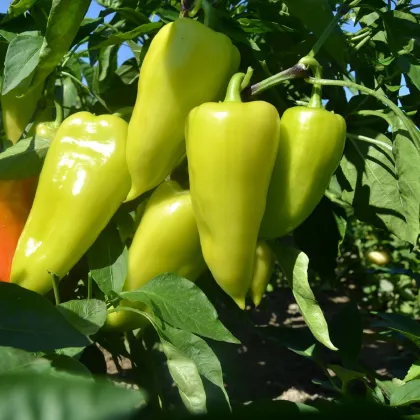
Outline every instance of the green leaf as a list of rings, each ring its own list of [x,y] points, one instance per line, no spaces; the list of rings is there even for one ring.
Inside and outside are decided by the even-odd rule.
[[[128,268],[128,251],[121,239],[117,228],[113,226],[109,226],[103,231],[87,253],[88,262],[92,277],[98,285],[102,292],[108,295],[112,292],[120,293],[126,280]]]
[[[162,322],[157,324],[159,328],[159,335],[163,337],[179,350],[194,363],[200,375],[204,377],[220,389],[223,393],[227,402],[230,406],[229,398],[224,386],[222,368],[218,359],[208,344],[201,338],[187,331],[178,329]]]
[[[403,385],[398,387],[391,393],[390,398],[390,406],[401,406],[415,403],[420,402],[420,380],[414,380]]]
[[[85,346],[90,343],[87,338],[73,327],[53,305],[41,295],[23,288],[14,284],[0,282],[0,346],[14,347],[32,352],[49,351],[66,347],[78,347]]]
[[[308,328],[298,328],[265,326],[257,329],[266,337],[277,342],[281,345],[298,354],[305,357],[316,360],[317,356],[316,351],[318,343],[315,340],[313,335]]]
[[[398,182],[399,192],[404,210],[404,213],[410,233],[410,242],[414,244],[417,240],[420,230],[419,216],[420,206],[420,155],[408,132],[403,127],[402,122],[398,119],[397,125],[393,127],[393,152],[395,159]]]
[[[362,141],[349,139],[340,166],[345,179],[340,181],[341,187],[343,188],[342,199],[353,206],[357,218],[362,221],[390,231],[403,240],[413,243],[413,234],[405,218],[405,210],[402,203],[394,157],[391,152],[383,147]],[[391,146],[390,140],[384,135],[367,128],[355,129],[355,134],[372,138]]]
[[[28,373],[5,375],[0,377],[0,420],[16,420],[31,419],[54,420],[108,420],[112,418],[122,420],[131,418],[137,407],[146,405],[144,395],[139,391],[125,389],[104,381],[91,382],[77,377],[56,377],[45,374],[34,375],[28,371]],[[18,395],[18,404],[13,402]]]
[[[44,160],[50,145],[52,141],[36,136],[21,140],[14,145],[10,147],[0,154],[0,179],[10,180],[19,179],[25,179],[40,174]]]
[[[31,84],[31,89],[42,83],[55,68],[67,52],[79,29],[80,25],[92,0],[53,0],[41,49],[39,52],[39,60]]]
[[[6,55],[2,91],[2,95],[4,95],[18,87],[21,92],[28,87],[31,81],[30,79],[37,65],[42,43],[42,36],[18,35],[10,43]]]
[[[418,61],[414,62],[414,61],[411,57],[405,56],[401,56],[397,58],[397,63],[403,72],[406,73],[418,90],[420,90],[420,61]]]
[[[162,22],[152,22],[154,23],[149,23],[141,25],[137,28],[127,32],[123,33],[119,33],[113,34],[104,41],[92,47],[91,49],[95,49],[107,47],[113,45],[118,45],[128,40],[132,40],[156,30],[160,29],[163,25]]]
[[[123,4],[123,0],[96,0],[97,3],[102,6],[106,8],[117,9],[117,8],[122,6]]]
[[[206,402],[206,395],[203,384],[197,369],[196,365],[179,350],[167,341],[161,338],[162,346],[164,352],[167,358],[168,369],[178,388],[181,398],[189,412],[196,414],[207,413]]]
[[[102,22],[103,24],[104,18],[102,17],[91,19],[93,18],[85,18],[81,24],[79,29],[75,37],[72,42],[72,46],[76,45],[78,43],[88,39],[92,31],[93,32]]]
[[[27,10],[32,7],[32,5],[38,0],[13,0],[10,4],[8,9],[7,12],[7,16],[3,19],[2,23],[3,25],[6,21],[22,14]]]
[[[2,375],[13,374],[19,374],[29,372],[34,374],[45,373],[54,376],[59,377],[77,375],[86,377],[86,379],[92,379],[90,372],[86,367],[77,361],[68,357],[55,355],[49,356],[50,358],[37,357],[30,353],[19,349],[8,347],[0,347],[0,382]]]
[[[312,32],[319,38],[323,33],[325,29],[334,17],[334,16],[327,0],[285,0],[284,2],[287,6],[290,14],[296,17]],[[333,59],[339,64],[342,69],[345,69],[346,64],[346,43],[342,32],[338,25],[323,45]]]
[[[406,316],[397,314],[387,313],[378,313],[377,315],[384,321],[376,323],[379,325],[401,333],[409,339],[420,348],[420,324],[415,320]]]
[[[410,367],[404,379],[405,383],[406,382],[412,381],[410,380],[420,379],[420,360],[418,360]]]
[[[57,308],[66,319],[71,324],[79,331],[86,336],[90,336],[97,333],[104,324],[107,316],[106,306],[105,302],[95,299],[90,299],[88,300],[72,300],[60,304]]]
[[[215,340],[233,343],[240,343],[223,325],[218,319],[217,312],[204,293],[193,282],[173,274],[163,274],[156,277],[142,287],[131,292],[125,292],[121,293],[121,297],[130,301],[136,302],[140,301],[148,305],[153,311],[156,316],[173,326],[202,336],[211,338]]]
[[[377,379],[375,379],[375,381],[377,385],[387,398],[389,399],[391,395],[397,388],[401,386],[401,384],[394,381],[389,381],[391,380],[385,381],[381,381]]]
[[[78,92],[77,88],[74,83],[69,77],[62,78],[63,99],[62,103],[64,115],[64,118],[67,118],[71,114],[73,110],[78,104]]]
[[[338,350],[331,341],[329,335],[328,326],[321,309],[311,289],[308,281],[307,272],[309,261],[307,255],[298,250],[275,243],[273,246],[278,262],[288,281],[300,310],[305,321],[315,338],[331,350]]]
[[[325,346],[332,350],[338,350],[331,341],[328,331],[328,326],[321,309],[312,291],[308,281],[308,265],[309,261],[307,255],[296,249],[288,247],[275,243],[273,249],[276,255],[278,262],[286,277],[306,324],[309,328],[316,339]]]
[[[334,371],[334,372],[343,383],[346,384],[353,380],[362,379],[366,377],[366,373],[359,372],[344,368],[342,366],[336,365],[328,365],[328,369],[329,368]]]

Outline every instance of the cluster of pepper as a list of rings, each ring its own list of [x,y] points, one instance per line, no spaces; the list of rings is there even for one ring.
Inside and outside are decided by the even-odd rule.
[[[240,62],[239,52],[228,37],[188,18],[181,18],[164,26],[153,39],[140,70],[137,100],[129,124],[116,115],[95,116],[86,112],[79,112],[67,118],[58,128],[44,162],[32,207],[17,246],[11,269],[10,281],[45,295],[52,287],[52,274],[61,280],[90,247],[124,201],[130,201],[155,188],[146,205],[129,250],[127,278],[123,290],[132,290],[142,286],[158,274],[171,271],[194,282],[208,268],[219,285],[243,309],[248,292],[255,304],[259,304],[273,269],[274,256],[266,240],[286,235],[306,219],[320,200],[343,153],[346,126],[343,118],[321,108],[319,91],[307,107],[295,107],[286,111],[281,119],[275,107],[265,101],[241,102],[245,74],[237,72]],[[138,324],[134,312],[119,311],[108,315],[107,326],[126,329]],[[187,158],[190,189],[183,188],[173,178],[175,168]],[[145,306],[121,301],[122,306],[132,306],[145,310]],[[217,102],[226,91],[225,101]]]

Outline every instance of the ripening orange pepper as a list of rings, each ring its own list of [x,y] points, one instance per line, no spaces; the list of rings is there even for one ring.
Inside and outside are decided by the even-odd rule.
[[[20,235],[22,231],[30,211],[34,196],[37,182],[37,177],[24,180],[4,180],[0,181],[0,281],[6,282],[10,282],[10,273],[12,261]]]
[[[9,282],[12,261],[18,241],[31,209],[38,181],[38,176],[22,180],[0,180],[0,281]],[[3,126],[7,139],[14,144],[19,140],[30,121],[40,98],[42,89],[40,88],[22,98],[17,97],[13,92],[1,97],[1,102],[3,122]],[[36,134],[52,140],[56,128],[46,131],[42,122],[52,118],[52,108],[47,108],[39,117],[35,119],[34,126],[26,135],[30,136]]]

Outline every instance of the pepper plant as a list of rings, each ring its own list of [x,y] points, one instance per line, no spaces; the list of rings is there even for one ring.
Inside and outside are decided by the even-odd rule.
[[[86,419],[165,417],[266,415],[329,418],[372,415],[393,418],[416,418],[420,404],[418,256],[420,225],[420,104],[419,3],[414,0],[13,0],[0,7],[1,140],[0,165],[0,419],[27,418]],[[253,396],[250,405],[234,391],[245,388],[247,372],[255,368],[242,360],[235,371],[229,358],[255,345],[254,337],[288,349],[319,368],[323,378],[310,378],[332,401],[287,402]],[[375,337],[402,348],[400,370],[385,377],[362,360],[369,328]],[[290,292],[305,324],[300,328],[258,325],[257,314],[268,314],[272,297]],[[345,294],[348,303],[330,316],[321,302],[332,290]],[[112,359],[122,375],[123,367],[132,373],[118,388],[109,369]],[[18,394],[20,403],[10,410]]]

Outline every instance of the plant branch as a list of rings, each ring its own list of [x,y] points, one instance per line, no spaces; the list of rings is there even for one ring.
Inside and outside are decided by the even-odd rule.
[[[399,107],[390,100],[383,95],[371,89],[361,85],[352,82],[336,80],[308,78],[304,80],[311,84],[318,84],[326,86],[338,86],[351,88],[356,89],[362,92],[375,97],[391,109],[397,116],[402,122],[404,126],[409,133],[418,149],[420,148],[420,135],[411,124],[411,120],[401,111]]]
[[[59,276],[51,272],[49,272],[50,275],[52,279],[52,283],[54,294],[55,301],[56,305],[59,305],[60,303],[60,299],[59,290],[58,286]]]
[[[312,48],[308,55],[310,57],[314,57],[319,51],[334,29],[339,21],[341,17],[342,10],[343,4],[340,4],[339,8],[334,17],[330,22],[320,37],[316,42]]]
[[[366,136],[353,134],[351,133],[346,133],[346,137],[350,138],[348,139],[364,141],[373,144],[378,145],[392,152],[392,146],[389,145],[383,142]]]
[[[392,121],[387,115],[380,111],[376,110],[359,110],[348,115],[352,115],[371,116],[369,115],[374,116],[381,118],[387,122],[390,127],[392,127]]]
[[[88,86],[84,85],[80,80],[68,72],[62,71],[61,72],[62,75],[68,77],[77,84],[81,87],[88,93],[92,96],[110,113],[112,113],[112,111],[108,108],[106,104],[100,97],[90,90]]]
[[[308,70],[306,66],[301,64],[297,64],[297,65],[285,70],[251,86],[251,95],[257,95],[287,80],[299,78],[304,78],[308,76]]]

